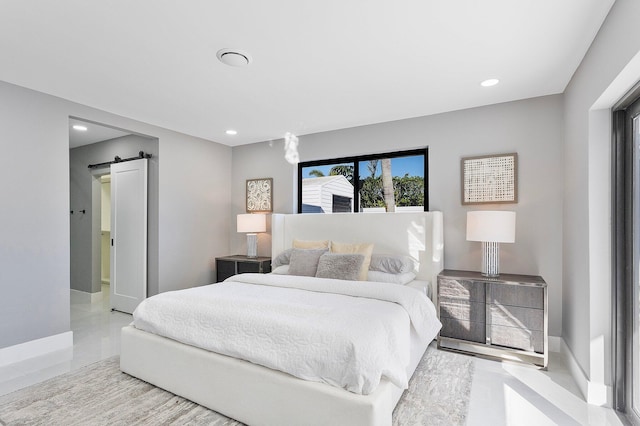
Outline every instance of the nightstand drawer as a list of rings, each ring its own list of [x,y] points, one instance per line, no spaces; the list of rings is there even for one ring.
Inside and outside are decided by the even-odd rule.
[[[485,305],[480,302],[473,302],[445,299],[440,301],[440,318],[453,318],[468,321],[485,323],[486,312]]]
[[[238,274],[247,273],[257,273],[261,272],[261,268],[262,264],[261,263],[251,262],[243,262],[239,261],[238,263],[237,261],[237,272]]]
[[[486,326],[484,322],[475,322],[462,320],[451,318],[441,318],[441,322],[443,326],[440,332],[440,336],[483,343],[486,341]]]
[[[541,309],[535,309],[504,305],[488,304],[488,315],[487,322],[492,325],[518,328],[522,328],[526,330],[537,331],[544,331],[544,311]]]
[[[510,285],[490,283],[488,287],[488,292],[487,303],[534,308],[539,309],[544,309],[544,288],[540,287],[520,286],[517,289]]]
[[[438,280],[438,296],[442,298],[473,301],[485,303],[485,286],[483,282],[478,283],[468,280],[449,279],[440,277]]]
[[[529,351],[534,351],[538,353],[544,353],[544,335],[542,331],[532,331],[519,328],[492,325],[490,328],[490,334],[491,344]]]

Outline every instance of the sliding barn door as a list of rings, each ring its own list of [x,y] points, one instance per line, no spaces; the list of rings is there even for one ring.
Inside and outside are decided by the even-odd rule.
[[[123,312],[132,313],[140,302],[147,297],[147,158],[119,163],[111,164],[111,270],[110,301],[112,309]]]

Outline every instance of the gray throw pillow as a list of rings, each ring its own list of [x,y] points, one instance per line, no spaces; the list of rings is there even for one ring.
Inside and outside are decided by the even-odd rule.
[[[371,257],[371,261],[368,270],[396,274],[411,272],[414,270],[414,264],[413,260],[406,256],[400,255],[378,254],[373,253]]]
[[[321,278],[329,278],[345,280],[351,280],[355,281],[359,279],[360,271],[365,258],[365,256],[361,254],[345,254],[325,253],[320,258],[315,276]]]
[[[291,264],[290,263],[290,259],[291,253],[293,249],[290,248],[281,252],[272,262],[272,268],[274,269],[280,266],[287,265]]]
[[[328,251],[328,249],[298,249],[294,248],[291,252],[289,267],[289,275],[310,276],[315,277],[320,257]]]

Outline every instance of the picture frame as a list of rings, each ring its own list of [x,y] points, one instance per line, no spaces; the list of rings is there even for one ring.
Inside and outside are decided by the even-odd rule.
[[[461,174],[462,192],[461,197],[462,205],[518,203],[518,158],[517,153],[500,154],[466,157],[461,158]]]
[[[271,213],[273,210],[273,178],[261,178],[257,179],[246,179],[246,213]]]

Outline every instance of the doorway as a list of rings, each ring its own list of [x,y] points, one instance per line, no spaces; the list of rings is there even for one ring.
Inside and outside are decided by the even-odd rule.
[[[109,286],[110,282],[110,267],[111,263],[110,259],[111,221],[111,174],[100,176],[101,192],[101,207],[100,211],[101,235],[101,247],[100,260],[101,280],[103,297],[109,292],[109,288],[107,287],[105,292],[105,286]]]
[[[70,210],[74,212],[70,217],[71,249],[70,257],[71,285],[72,293],[81,295],[90,302],[98,301],[108,294],[101,290],[112,290],[113,286],[112,260],[110,252],[113,235],[111,211],[111,191],[109,186],[113,185],[113,176],[109,164],[90,169],[89,165],[112,162],[117,157],[124,159],[137,157],[140,151],[151,155],[148,165],[148,238],[146,238],[147,252],[144,258],[139,258],[136,262],[145,264],[149,269],[146,289],[151,294],[157,294],[158,236],[158,158],[159,142],[157,138],[113,128],[101,124],[72,117],[69,121],[70,143]],[[93,139],[78,142],[74,125],[85,127],[84,134],[92,133]],[[102,303],[106,310],[112,308],[110,304]]]

